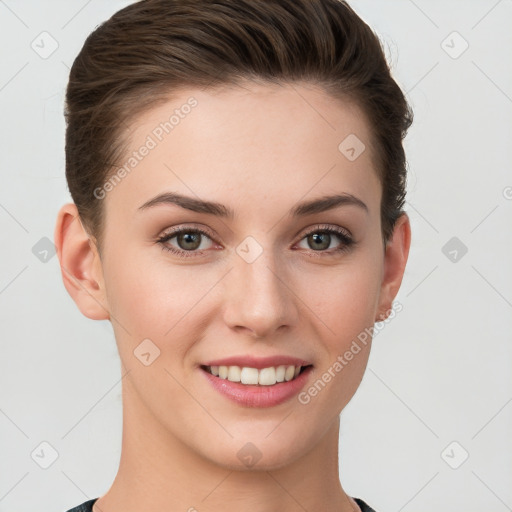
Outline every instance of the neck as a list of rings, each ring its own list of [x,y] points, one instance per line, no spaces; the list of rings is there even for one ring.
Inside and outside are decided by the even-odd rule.
[[[221,467],[184,444],[168,430],[164,428],[138,398],[136,392],[126,382],[123,386],[123,428],[121,457],[118,473],[108,492],[97,500],[94,506],[94,512],[139,512],[143,510],[150,512],[199,511],[215,511],[232,512],[249,509],[253,512],[295,512],[299,510],[321,510],[325,512],[360,512],[359,506],[344,491],[339,480],[338,465],[339,415],[325,434],[312,449],[300,458],[285,466],[271,470],[233,470]]]

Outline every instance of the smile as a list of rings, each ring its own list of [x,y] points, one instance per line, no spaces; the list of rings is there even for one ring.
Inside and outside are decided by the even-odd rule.
[[[268,362],[259,369],[251,366],[221,365],[202,365],[197,368],[212,388],[221,395],[240,406],[255,408],[264,408],[273,407],[289,401],[303,389],[309,380],[313,370],[313,365],[307,364],[298,366],[290,365],[267,366]]]
[[[203,366],[201,368],[216,377],[227,380],[231,382],[240,383],[246,385],[272,386],[279,383],[292,381],[296,378],[307,368],[312,365],[302,366],[286,365],[272,366],[259,369],[251,367],[229,366]]]

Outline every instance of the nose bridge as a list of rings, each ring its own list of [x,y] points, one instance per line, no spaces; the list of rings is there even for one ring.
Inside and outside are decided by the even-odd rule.
[[[293,312],[294,307],[290,292],[286,286],[281,263],[279,259],[270,248],[263,248],[254,238],[248,237],[237,248],[233,263],[234,267],[229,277],[228,282],[230,302],[226,306],[226,322],[232,327],[245,327],[259,337],[267,335],[281,326],[292,322],[294,318]]]

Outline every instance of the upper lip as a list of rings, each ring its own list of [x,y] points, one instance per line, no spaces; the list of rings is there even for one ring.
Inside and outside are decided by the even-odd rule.
[[[259,369],[270,367],[276,367],[281,365],[292,366],[308,366],[312,364],[305,360],[298,358],[284,355],[280,355],[264,357],[258,357],[247,355],[243,355],[239,356],[233,356],[226,358],[214,360],[203,363],[204,366],[232,366],[247,367]]]

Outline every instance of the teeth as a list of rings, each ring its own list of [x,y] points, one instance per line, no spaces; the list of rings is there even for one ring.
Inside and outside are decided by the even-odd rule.
[[[259,370],[252,368],[245,367],[241,369],[240,376],[239,380],[233,382],[240,382],[243,384],[247,384],[254,385],[258,384],[259,380]]]
[[[285,380],[288,381],[292,380],[294,376],[295,372],[295,367],[293,366],[288,366],[286,369],[285,376]]]
[[[284,365],[279,365],[281,366],[264,368],[259,370],[255,368],[234,366],[216,366],[206,367],[210,373],[222,379],[226,379],[233,382],[240,382],[247,385],[263,385],[268,386],[285,381],[289,381],[297,377],[301,370],[302,366]]]
[[[229,366],[228,369],[227,379],[233,382],[240,382],[241,378],[241,371],[240,367],[236,366]]]
[[[276,383],[277,382],[276,375],[276,371],[274,367],[268,367],[270,368],[265,368],[256,373],[258,373],[258,384],[263,385],[272,385]]]
[[[285,380],[285,376],[286,368],[283,364],[282,366],[278,366],[276,369],[276,381],[278,382],[282,382]]]

